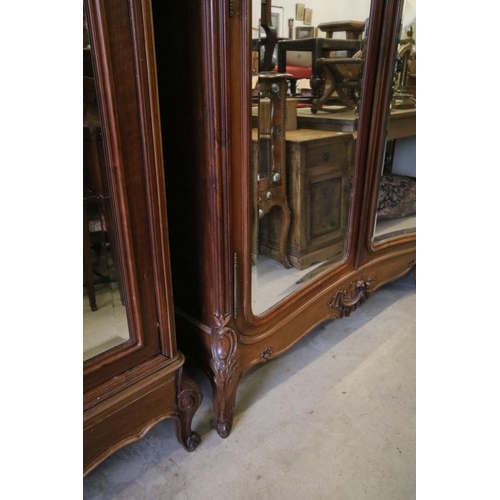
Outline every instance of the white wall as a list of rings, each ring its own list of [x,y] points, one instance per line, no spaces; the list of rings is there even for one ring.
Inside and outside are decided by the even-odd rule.
[[[344,0],[341,2],[330,0],[303,0],[298,2],[297,0],[273,0],[272,6],[283,7],[284,19],[283,23],[285,32],[283,36],[288,36],[288,19],[294,18],[294,29],[299,26],[304,26],[303,21],[295,20],[295,5],[298,3],[304,3],[305,7],[313,10],[312,22],[311,26],[315,27],[323,22],[350,20],[365,21],[369,16],[370,0]],[[252,27],[258,27],[261,4],[260,0],[253,0]],[[320,37],[325,35],[320,32]]]
[[[405,176],[416,177],[416,136],[399,139],[395,141],[395,147],[393,155],[392,169],[392,173]]]
[[[305,7],[313,10],[312,22],[311,26],[315,27],[322,22],[351,20],[364,21],[369,17],[371,0],[344,0],[340,2],[331,0],[296,0],[273,0],[272,5],[278,7],[283,7],[284,19],[282,23],[284,31],[283,36],[288,36],[288,19],[294,18],[294,32],[296,27],[304,25],[303,21],[295,20],[295,5],[298,3],[304,3]],[[416,17],[416,0],[406,0],[403,15],[403,25],[412,24]],[[260,16],[260,12],[261,4],[260,0],[253,0],[252,26],[257,28]],[[325,36],[322,32],[318,36]]]

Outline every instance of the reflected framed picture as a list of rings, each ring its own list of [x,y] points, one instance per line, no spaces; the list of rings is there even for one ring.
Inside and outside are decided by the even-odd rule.
[[[283,16],[284,7],[272,6],[271,9],[271,24],[276,30],[276,34],[278,38],[283,37],[285,32],[284,27],[284,14]],[[266,35],[264,29],[260,26],[260,37],[264,38]]]
[[[312,23],[312,18],[313,10],[309,8],[305,8],[304,11],[304,15],[303,20],[305,25],[311,25]]]
[[[299,26],[301,27],[296,27],[295,37],[296,39],[313,38],[315,33],[315,28],[313,27]]]
[[[303,20],[304,18],[304,16],[305,4],[296,4],[296,12],[295,19],[298,20]]]
[[[283,37],[285,32],[284,27],[284,8],[279,6],[271,6],[271,18],[273,27],[276,29],[276,33],[278,37]]]

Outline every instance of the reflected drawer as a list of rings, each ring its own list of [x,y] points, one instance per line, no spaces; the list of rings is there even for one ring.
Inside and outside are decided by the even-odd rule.
[[[308,168],[325,165],[337,166],[340,168],[345,168],[348,164],[350,141],[343,137],[341,141],[330,141],[316,145],[311,145],[306,147],[305,156],[305,161]]]

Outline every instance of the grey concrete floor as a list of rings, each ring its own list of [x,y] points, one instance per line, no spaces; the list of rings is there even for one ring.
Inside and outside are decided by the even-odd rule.
[[[166,420],[153,427],[144,438],[123,448],[105,461],[83,480],[83,500],[259,500],[263,499],[310,500],[406,500],[416,498],[416,287],[411,274],[380,289],[348,318],[325,323],[316,329],[284,355],[253,369],[245,375],[238,390],[236,415],[232,433],[227,439],[221,439],[212,427],[211,389],[208,380],[200,373],[191,374],[204,392],[204,400],[194,419],[193,428],[201,434],[202,441],[197,450],[189,454],[177,443],[172,420]]]

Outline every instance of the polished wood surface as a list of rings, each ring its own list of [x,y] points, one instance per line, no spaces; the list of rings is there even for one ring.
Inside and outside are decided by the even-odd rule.
[[[370,14],[370,23],[363,70],[363,97],[359,105],[356,127],[356,152],[353,159],[346,255],[340,264],[324,272],[263,314],[256,316],[252,309],[253,180],[252,151],[251,39],[250,2],[218,0],[210,3],[175,2],[165,15],[159,3],[155,16],[155,37],[158,56],[160,101],[165,151],[179,159],[175,166],[166,170],[173,281],[179,347],[207,373],[212,384],[214,425],[221,437],[228,437],[232,429],[240,380],[250,368],[282,354],[323,321],[348,317],[381,287],[413,270],[416,257],[416,236],[410,234],[375,244],[372,239],[389,104],[389,89],[392,79],[401,1],[397,0],[374,0]],[[172,79],[170,70],[173,66],[182,77]],[[165,127],[166,117],[176,123],[175,127]],[[171,96],[190,96],[182,100]],[[311,44],[315,51],[314,41],[300,41]],[[284,68],[282,55],[280,69]]]
[[[130,340],[85,361],[83,367],[83,474],[87,474],[117,449],[143,436],[148,429],[164,418],[174,418],[179,442],[189,451],[194,450],[200,441],[200,436],[191,430],[192,418],[201,401],[200,389],[183,373],[184,355],[178,351],[175,333],[162,150],[158,119],[154,49],[149,0],[140,3],[132,0],[85,0],[84,7],[88,20],[95,84],[100,105],[103,140],[103,160],[101,167],[109,184],[109,192],[112,199],[112,216],[107,223],[115,225],[118,254],[117,258],[122,269],[124,304],[127,311]]]

